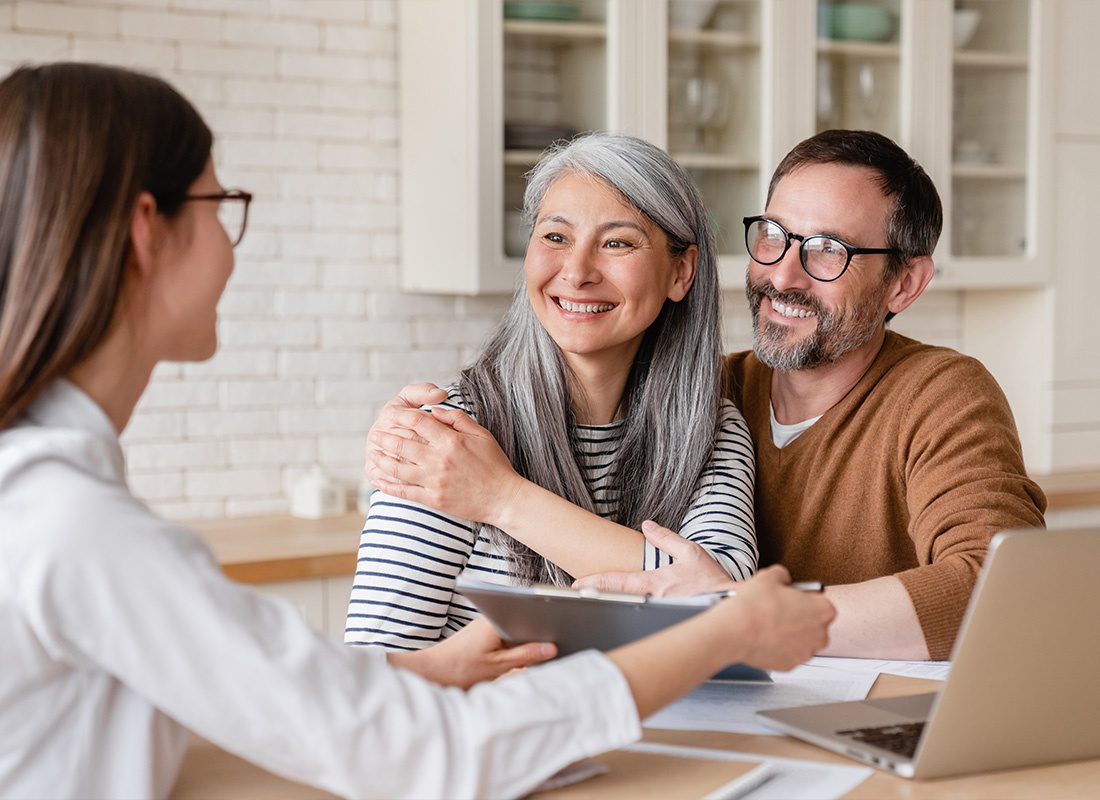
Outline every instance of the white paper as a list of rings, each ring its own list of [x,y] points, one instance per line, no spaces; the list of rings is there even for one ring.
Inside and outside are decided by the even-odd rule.
[[[945,680],[949,674],[951,663],[947,661],[917,661],[866,659],[831,657],[816,657],[809,660],[808,665],[827,667],[852,671],[870,671],[877,674],[884,673],[930,679]]]
[[[865,699],[877,676],[875,672],[841,670],[825,666],[803,665],[789,672],[772,674],[773,683],[738,682],[707,682],[687,696],[644,721],[646,727],[682,730],[699,730],[774,735],[783,735],[755,719],[755,712],[768,709]]]
[[[806,760],[764,756],[758,754],[676,746],[643,742],[624,748],[629,750],[682,757],[706,758],[716,760],[759,762],[769,767],[774,774],[766,782],[749,792],[733,795],[740,800],[836,800],[856,788],[874,772],[871,768],[853,765],[841,765]]]

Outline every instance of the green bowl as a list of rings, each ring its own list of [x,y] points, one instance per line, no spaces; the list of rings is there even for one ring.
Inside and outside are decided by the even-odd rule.
[[[878,5],[860,3],[836,4],[831,8],[830,21],[831,38],[843,40],[883,41],[891,38],[894,30],[894,18],[891,10]]]

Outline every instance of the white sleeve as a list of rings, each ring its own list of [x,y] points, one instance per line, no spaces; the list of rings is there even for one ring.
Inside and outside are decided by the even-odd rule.
[[[750,432],[741,414],[731,402],[724,400],[721,407],[719,426],[710,458],[694,488],[690,506],[680,527],[680,535],[702,546],[734,580],[746,579],[755,572],[759,560],[754,521],[755,458]],[[672,563],[672,559],[645,540],[644,569],[655,569]]]
[[[43,536],[18,564],[11,564],[16,602],[45,649],[56,659],[76,667],[105,671],[192,731],[270,771],[349,797],[428,797],[519,796],[572,760],[626,744],[640,736],[639,722],[626,679],[605,656],[590,652],[467,691],[440,688],[408,672],[390,667],[382,652],[345,647],[311,630],[291,605],[226,580],[203,543],[194,534],[161,520],[121,488],[98,485],[91,492],[76,491],[44,513]]]

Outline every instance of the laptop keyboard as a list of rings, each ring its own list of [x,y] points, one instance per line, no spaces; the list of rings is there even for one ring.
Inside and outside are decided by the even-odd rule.
[[[860,742],[911,758],[914,756],[921,736],[925,726],[925,721],[917,722],[837,731],[838,735],[846,736]]]

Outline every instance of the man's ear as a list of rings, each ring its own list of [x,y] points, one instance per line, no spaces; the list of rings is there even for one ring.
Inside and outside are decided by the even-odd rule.
[[[925,290],[935,273],[934,263],[931,256],[921,256],[911,260],[892,281],[887,296],[887,309],[894,314],[899,313],[909,307]]]
[[[668,299],[677,302],[683,300],[693,284],[696,274],[698,255],[698,247],[692,243],[682,255],[677,258],[674,264],[675,274],[674,280],[668,294]]]
[[[132,266],[140,277],[147,278],[151,275],[154,266],[159,229],[162,223],[158,213],[156,201],[150,193],[144,191],[138,194],[130,220],[129,229],[131,242]]]

